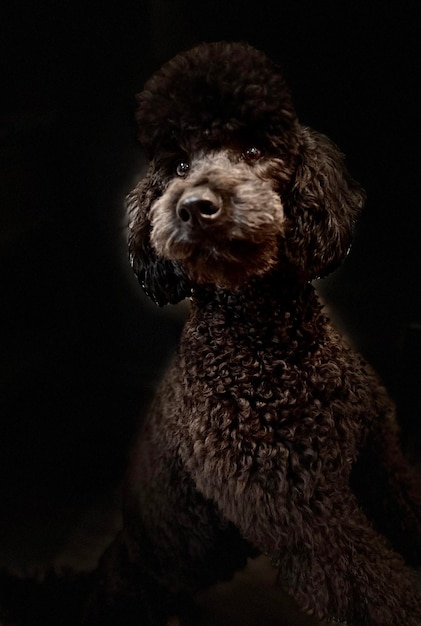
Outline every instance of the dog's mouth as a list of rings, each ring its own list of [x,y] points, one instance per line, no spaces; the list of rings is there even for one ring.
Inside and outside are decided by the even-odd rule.
[[[264,243],[238,239],[234,239],[223,242],[210,241],[206,242],[202,240],[196,244],[191,244],[178,251],[174,251],[174,259],[181,261],[191,280],[199,284],[214,284],[224,287],[232,288],[240,285],[252,276],[263,274],[276,264],[277,242],[273,239]]]
[[[223,245],[215,243],[205,243],[202,241],[196,245],[193,245],[189,254],[184,257],[185,261],[193,263],[202,262],[207,262],[211,264],[229,263],[234,265],[236,264],[240,265],[249,258],[258,254],[260,244],[242,240],[233,240],[226,242]]]
[[[238,225],[222,228],[218,220],[210,221],[205,228],[171,228],[167,230],[165,238],[158,236],[152,231],[152,242],[158,254],[170,260],[181,262],[192,282],[199,284],[213,284],[226,288],[234,288],[242,284],[251,277],[264,274],[276,265],[278,257],[279,231],[268,227],[245,233]]]

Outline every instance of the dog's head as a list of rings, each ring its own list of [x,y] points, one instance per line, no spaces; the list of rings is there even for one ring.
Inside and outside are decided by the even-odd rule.
[[[150,159],[149,172],[129,196],[131,219],[129,246],[134,269],[146,292],[158,303],[176,302],[188,296],[194,284],[212,284],[228,288],[236,288],[252,277],[266,274],[277,267],[303,282],[332,271],[345,256],[351,242],[353,225],[363,204],[363,193],[347,172],[341,154],[327,138],[299,124],[282,71],[262,53],[243,43],[206,43],[177,56],[151,78],[138,98],[139,138]]]

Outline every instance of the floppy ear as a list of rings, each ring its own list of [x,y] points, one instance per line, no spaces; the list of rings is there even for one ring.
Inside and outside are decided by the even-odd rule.
[[[345,166],[343,156],[335,145],[325,136],[306,127],[300,127],[301,138],[297,164],[289,190],[283,198],[286,223],[284,249],[287,262],[295,266],[301,275],[308,280],[325,276],[336,268],[346,256],[352,241],[354,226],[364,204],[365,195],[362,189],[350,176]]]
[[[160,195],[161,191],[159,184],[148,174],[127,197],[127,208],[130,216],[129,237],[129,246],[130,260],[134,271],[144,291],[157,305],[176,304],[190,295],[191,289],[189,280],[181,265],[175,261],[163,259],[157,255],[150,241],[150,233],[149,210],[152,202]]]

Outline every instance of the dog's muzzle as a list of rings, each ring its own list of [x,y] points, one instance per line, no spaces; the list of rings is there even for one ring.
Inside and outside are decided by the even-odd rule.
[[[223,203],[220,197],[207,187],[197,187],[188,190],[179,198],[176,208],[176,215],[183,224],[192,227],[206,228],[215,225],[222,213]]]

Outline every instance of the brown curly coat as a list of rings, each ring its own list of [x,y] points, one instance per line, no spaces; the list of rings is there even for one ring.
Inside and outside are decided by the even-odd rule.
[[[98,596],[105,605],[100,623],[164,624],[169,608],[164,601],[230,576],[251,554],[268,553],[279,573],[279,581],[303,609],[322,619],[338,619],[354,625],[415,626],[421,619],[421,606],[411,569],[404,563],[420,559],[421,494],[416,477],[400,451],[393,405],[370,366],[344,342],[323,313],[310,281],[333,270],[346,255],[365,196],[347,172],[339,150],[325,137],[299,124],[282,73],[265,55],[245,44],[204,44],[173,59],[150,80],[139,97],[139,137],[151,159],[149,172],[128,198],[132,216],[130,246],[134,269],[148,294],[160,305],[191,297],[191,309],[174,362],[160,388],[137,443],[127,486],[125,528],[104,559],[105,578]]]

